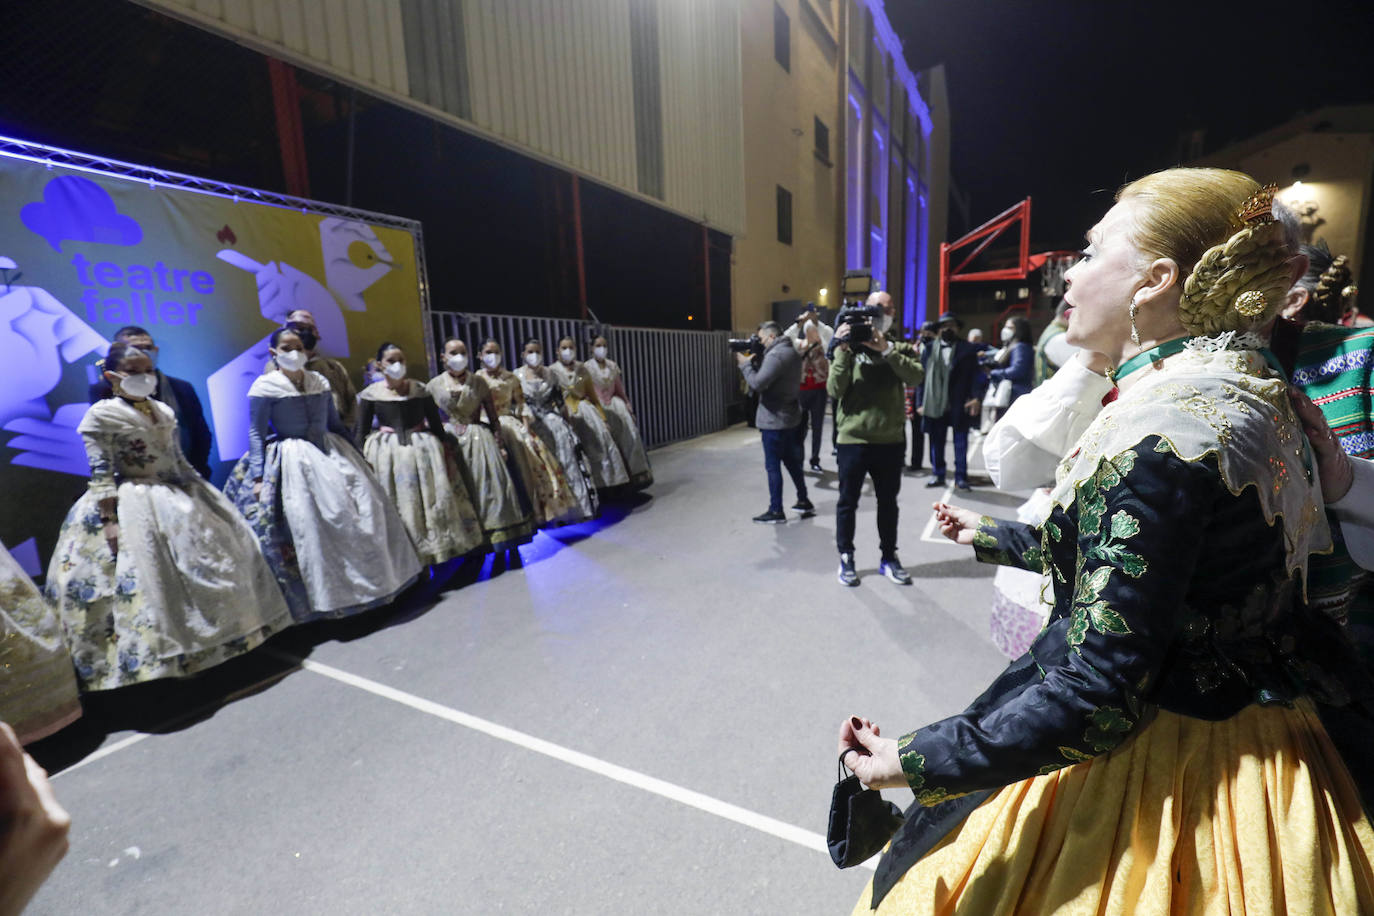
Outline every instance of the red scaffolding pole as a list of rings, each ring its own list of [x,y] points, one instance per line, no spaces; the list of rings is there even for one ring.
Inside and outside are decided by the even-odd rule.
[[[949,313],[949,284],[953,282],[968,282],[1010,280],[1025,280],[1031,269],[1029,247],[1029,230],[1032,199],[1028,196],[1025,200],[1011,207],[952,243],[942,243],[940,250],[940,314]],[[1007,230],[1020,223],[1020,235],[1017,267],[961,273],[976,257],[984,251]],[[979,242],[955,268],[950,269],[951,253]]]

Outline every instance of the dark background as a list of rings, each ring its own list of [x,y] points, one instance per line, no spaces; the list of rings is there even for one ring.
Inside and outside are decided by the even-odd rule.
[[[1116,188],[1138,176],[1185,160],[1184,134],[1204,130],[1204,153],[1274,127],[1303,112],[1327,105],[1374,102],[1374,4],[1349,0],[1319,3],[1089,0],[887,0],[886,9],[913,71],[945,63],[951,112],[953,196],[967,195],[969,222],[952,201],[949,235],[953,239],[1028,195],[1033,196],[1032,250],[1081,247],[1083,234],[1109,206]]]

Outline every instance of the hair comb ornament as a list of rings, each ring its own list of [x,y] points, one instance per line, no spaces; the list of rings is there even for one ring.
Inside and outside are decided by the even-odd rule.
[[[1267,300],[1262,292],[1255,290],[1249,290],[1238,295],[1233,302],[1232,306],[1236,312],[1248,319],[1253,319],[1263,314],[1267,307]]]
[[[1278,189],[1277,185],[1272,183],[1265,186],[1246,200],[1237,212],[1237,216],[1244,225],[1249,226],[1263,225],[1275,221],[1272,211],[1274,199]]]

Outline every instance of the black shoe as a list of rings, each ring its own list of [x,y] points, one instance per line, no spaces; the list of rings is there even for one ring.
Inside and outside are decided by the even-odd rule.
[[[846,586],[853,587],[859,585],[860,580],[854,565],[853,553],[842,553],[840,556],[840,563],[837,577],[840,583]]]
[[[798,499],[796,503],[791,508],[801,513],[801,518],[808,518],[815,515],[815,507],[809,499],[803,497]]]
[[[946,485],[945,477],[941,476],[932,476],[926,481],[925,485],[927,488],[942,487]]]
[[[922,464],[915,463],[907,464],[907,469],[914,472],[919,472],[924,469]]]
[[[786,515],[780,511],[770,510],[753,518],[753,522],[764,524],[781,524],[786,522]]]
[[[832,448],[831,458],[832,457],[836,457],[838,456],[838,452],[837,448]]]
[[[813,457],[810,461],[809,465],[810,469],[817,472],[821,472],[823,470],[818,458]]]
[[[971,492],[972,488],[967,480],[956,480],[955,485],[956,489],[966,492]]]
[[[895,556],[880,561],[879,572],[887,578],[900,585],[911,585],[913,580]]]

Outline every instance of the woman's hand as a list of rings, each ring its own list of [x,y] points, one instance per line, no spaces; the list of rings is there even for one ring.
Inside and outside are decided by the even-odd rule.
[[[44,770],[24,752],[11,728],[0,722],[0,877],[0,914],[20,913],[68,850],[69,815],[56,800]]]
[[[945,537],[962,545],[971,546],[982,516],[975,512],[948,504],[936,502],[933,507],[941,532]]]
[[[880,737],[879,727],[868,720],[855,716],[844,721],[841,726],[837,752],[843,754],[843,764],[857,775],[865,787],[874,789],[907,787],[908,783],[900,763],[895,740]]]
[[[114,520],[108,520],[103,523],[102,528],[102,533],[109,548],[112,555],[118,557],[119,523]]]
[[[1323,499],[1327,503],[1336,502],[1346,495],[1353,484],[1353,467],[1349,457],[1344,451],[1321,411],[1306,395],[1297,389],[1291,387],[1288,393],[1303,429],[1312,446],[1320,479]]]

